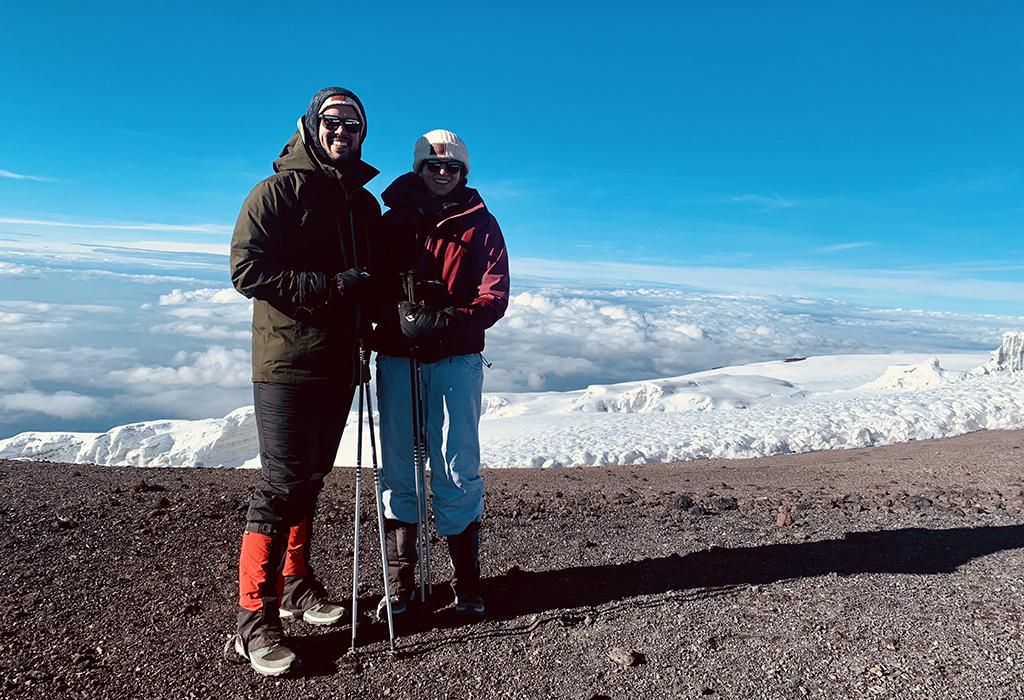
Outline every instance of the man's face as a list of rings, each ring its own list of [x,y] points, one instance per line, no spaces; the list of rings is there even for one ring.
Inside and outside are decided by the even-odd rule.
[[[354,107],[347,105],[335,105],[326,109],[320,116],[318,130],[318,139],[331,164],[339,164],[353,155],[358,150],[362,126],[356,133],[350,133],[344,124],[335,123],[340,119],[361,121]]]
[[[420,175],[430,193],[435,196],[445,196],[453,191],[462,178],[462,168],[457,166],[458,172],[452,172],[449,165],[454,161],[429,159],[421,165]]]

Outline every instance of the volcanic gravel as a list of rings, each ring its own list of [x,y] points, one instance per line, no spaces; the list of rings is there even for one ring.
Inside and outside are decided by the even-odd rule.
[[[736,461],[717,460],[635,467],[488,471],[483,563],[487,618],[470,624],[455,618],[445,580],[451,574],[443,541],[434,542],[436,587],[430,605],[401,622],[398,654],[388,654],[385,626],[369,618],[381,589],[372,488],[365,488],[359,654],[347,655],[351,630],[286,623],[286,631],[305,662],[298,676],[265,680],[221,653],[234,624],[238,549],[248,497],[258,475],[254,471],[122,468],[0,461],[0,545],[6,572],[0,591],[0,697],[5,698],[544,698],[1024,698],[1024,432],[1007,430],[885,447]],[[327,481],[315,527],[317,572],[339,599],[350,595],[354,472],[338,468]]]

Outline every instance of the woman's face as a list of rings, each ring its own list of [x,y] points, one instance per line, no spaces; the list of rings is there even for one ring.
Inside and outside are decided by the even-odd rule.
[[[427,159],[421,166],[420,175],[430,193],[435,196],[445,196],[452,192],[462,179],[462,165],[456,161],[447,160]],[[456,172],[452,172],[451,163],[457,163]]]

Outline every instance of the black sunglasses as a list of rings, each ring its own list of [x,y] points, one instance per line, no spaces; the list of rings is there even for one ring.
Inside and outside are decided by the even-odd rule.
[[[335,131],[339,127],[343,126],[348,133],[355,134],[360,133],[362,128],[362,121],[352,118],[345,118],[332,115],[322,115],[320,119],[328,130]]]
[[[439,173],[442,167],[448,172],[453,173],[460,173],[465,166],[459,161],[443,161],[435,159],[428,159],[423,162],[431,173]]]

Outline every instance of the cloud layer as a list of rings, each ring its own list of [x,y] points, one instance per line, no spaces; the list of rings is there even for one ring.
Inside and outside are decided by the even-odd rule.
[[[26,430],[99,430],[139,420],[217,417],[251,402],[249,341],[252,305],[226,284],[226,259],[110,248],[57,247],[45,255],[26,247],[0,248],[0,438]],[[796,356],[880,352],[954,352],[990,349],[998,345],[1001,332],[1024,326],[1024,319],[868,308],[820,298],[775,294],[722,294],[686,289],[674,284],[616,287],[582,281],[566,286],[519,273],[507,316],[488,333],[486,390],[506,392],[577,389],[590,385],[672,376],[715,367]],[[573,265],[551,270],[572,278]]]

